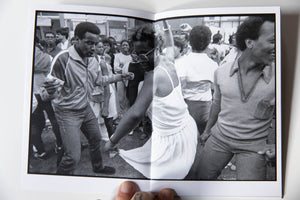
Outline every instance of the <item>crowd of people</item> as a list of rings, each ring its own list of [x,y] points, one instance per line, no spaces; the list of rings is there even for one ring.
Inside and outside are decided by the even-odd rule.
[[[82,143],[81,133],[87,138],[94,173],[115,174],[114,167],[104,165],[100,151],[109,152],[116,151],[120,157],[149,179],[185,179],[194,166],[193,179],[215,180],[234,156],[237,167],[237,180],[266,180],[266,155],[270,160],[275,158],[275,144],[268,144],[267,140],[271,123],[274,116],[275,102],[275,28],[273,16],[250,16],[238,27],[237,32],[230,37],[229,44],[225,44],[219,32],[213,35],[209,27],[204,25],[191,27],[187,24],[183,25],[181,34],[174,35],[168,23],[164,21],[156,25],[148,24],[138,27],[129,40],[123,40],[118,44],[112,37],[108,38],[101,35],[99,28],[94,23],[82,22],[75,27],[73,40],[69,40],[68,29],[60,29],[55,33],[46,31],[44,42],[36,38],[35,49],[32,111],[30,125],[30,153],[36,158],[43,159],[47,158],[41,135],[45,124],[45,115],[50,120],[56,139],[55,151],[59,154],[57,162],[57,174],[73,174],[80,160]],[[128,150],[118,149],[118,144],[123,137],[129,137],[137,129],[143,131],[139,138],[148,139],[143,146]],[[106,139],[105,146],[100,146],[100,141]],[[198,153],[199,145],[203,146]]]

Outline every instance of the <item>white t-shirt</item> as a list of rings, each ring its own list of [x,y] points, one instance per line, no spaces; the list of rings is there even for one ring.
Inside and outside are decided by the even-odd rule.
[[[116,73],[124,73],[128,71],[128,66],[131,61],[132,63],[132,59],[131,55],[125,55],[122,53],[117,53],[115,54],[114,63],[114,69]]]
[[[182,90],[184,99],[195,101],[209,101],[212,99],[211,88],[211,84],[214,79],[214,71],[218,68],[218,64],[210,58],[208,57],[206,53],[197,53],[191,52],[189,55],[183,56],[175,61],[175,67],[179,78],[181,82]]]

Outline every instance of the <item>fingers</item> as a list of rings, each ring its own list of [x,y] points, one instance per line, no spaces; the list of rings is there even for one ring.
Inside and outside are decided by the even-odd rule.
[[[133,197],[135,193],[139,191],[139,190],[138,186],[134,183],[132,182],[126,181],[124,182],[120,185],[116,198],[114,199],[117,200],[129,200]]]
[[[140,192],[139,188],[136,184],[132,182],[127,181],[125,182],[124,182],[120,185],[117,196],[116,196],[115,200],[155,200],[153,199],[162,200],[181,200],[181,199],[174,190],[170,189],[163,189],[159,192],[158,196],[156,196],[152,193],[148,192]]]
[[[154,200],[155,198],[154,194],[147,192],[138,192],[130,199],[133,200]],[[167,198],[166,200],[168,200]]]
[[[45,89],[49,95],[50,95],[56,92],[57,87],[54,85],[50,85],[52,86],[45,86]]]
[[[167,188],[166,189],[162,189],[159,193],[158,196],[158,200],[179,200],[181,199],[174,190]]]
[[[267,150],[263,150],[256,152],[261,155],[264,155],[265,154]]]
[[[259,154],[263,155],[267,153],[268,151],[271,152],[275,152],[275,144],[269,144],[265,146],[265,148],[257,152]]]

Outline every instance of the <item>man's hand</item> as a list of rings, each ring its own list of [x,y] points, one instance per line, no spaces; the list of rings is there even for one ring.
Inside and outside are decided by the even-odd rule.
[[[268,144],[263,148],[265,149],[260,150],[258,153],[258,154],[263,155],[265,155],[266,160],[269,161],[275,160],[276,154],[275,144]]]
[[[200,139],[200,144],[204,145],[207,140],[210,136],[211,134],[210,129],[209,131],[205,131],[201,134]]]
[[[155,200],[153,199],[162,200],[180,200],[180,197],[178,197],[175,191],[171,189],[162,189],[157,196],[155,194],[148,192],[141,192],[139,188],[136,184],[132,182],[127,181],[125,182],[124,182],[120,185],[117,196],[116,196],[115,200]]]
[[[59,80],[58,82],[58,79],[52,78],[48,78],[48,76],[46,80],[43,85],[43,86],[46,90],[49,95],[52,95],[58,90],[59,86],[60,88],[62,84]]]
[[[133,80],[134,78],[134,73],[130,72],[126,72],[128,73],[123,73],[122,75],[122,79],[127,80]]]

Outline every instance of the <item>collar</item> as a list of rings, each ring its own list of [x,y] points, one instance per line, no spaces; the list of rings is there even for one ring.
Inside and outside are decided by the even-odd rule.
[[[261,75],[263,79],[266,83],[269,83],[271,81],[273,70],[272,70],[274,67],[274,62],[270,65],[266,65],[262,71],[261,70]],[[235,59],[235,60],[232,65],[230,72],[230,77],[231,77],[239,70],[238,59]]]
[[[84,63],[83,59],[79,54],[74,46],[74,45],[70,47],[69,50],[69,54],[72,59],[76,61],[81,63],[82,65],[86,66],[85,61]]]

